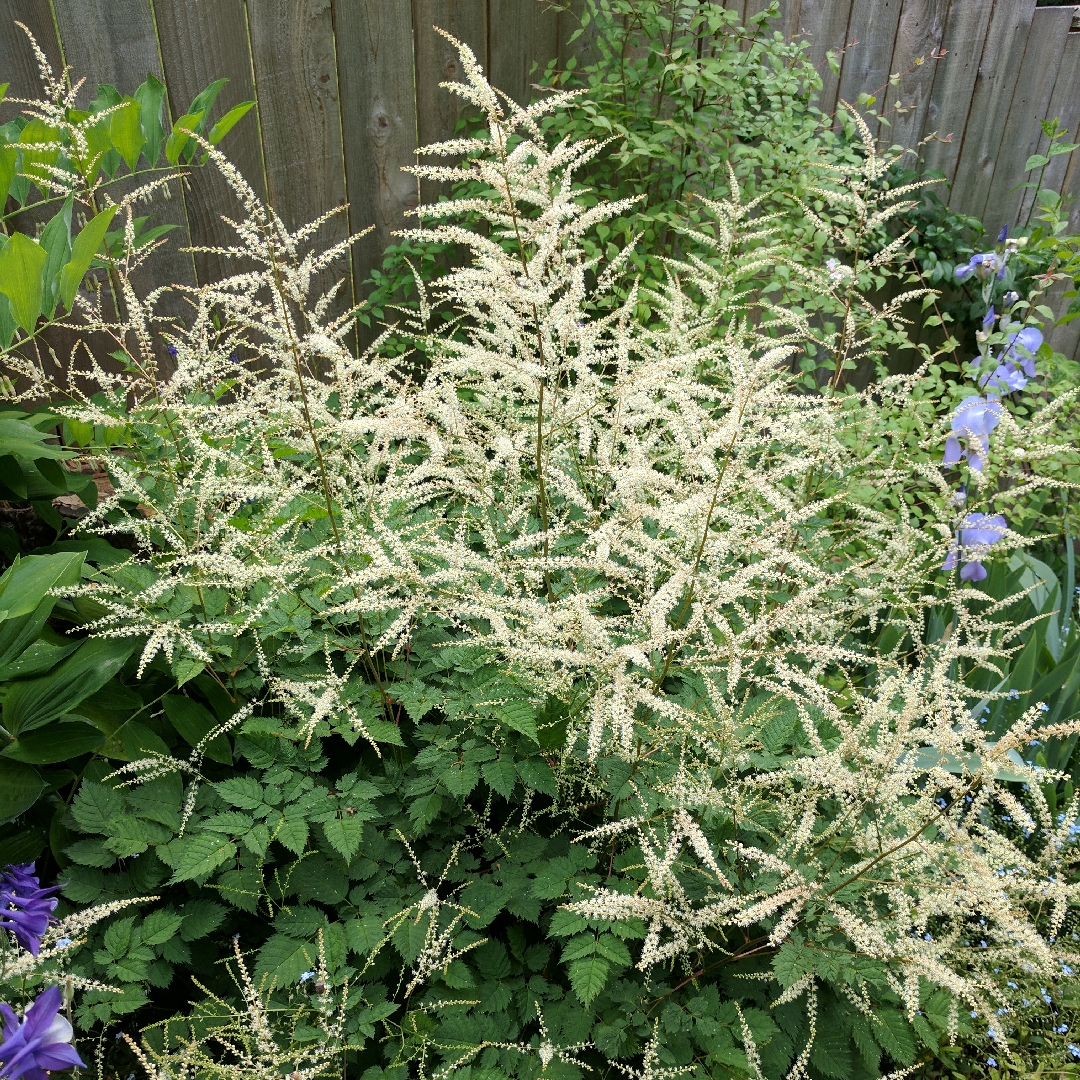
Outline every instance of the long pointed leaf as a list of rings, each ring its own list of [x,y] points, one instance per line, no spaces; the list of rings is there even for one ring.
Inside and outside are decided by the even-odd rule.
[[[63,267],[60,285],[60,295],[65,307],[70,311],[77,291],[95,255],[100,247],[106,231],[118,207],[112,206],[97,215],[89,221],[76,238],[72,248],[71,260]]]
[[[0,251],[0,290],[9,298],[16,321],[29,334],[33,334],[41,310],[42,290],[42,273],[46,263],[46,254],[43,247],[23,234],[16,231]]]

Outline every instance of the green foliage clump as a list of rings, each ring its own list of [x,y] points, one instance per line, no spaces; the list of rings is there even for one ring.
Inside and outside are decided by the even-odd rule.
[[[90,295],[68,320],[118,342],[113,368],[76,353],[60,381],[40,355],[7,353],[13,388],[49,399],[73,441],[106,466],[113,486],[63,549],[19,561],[0,588],[28,648],[71,647],[43,621],[58,609],[89,633],[56,668],[17,671],[6,685],[2,721],[33,715],[26,737],[94,733],[84,754],[32,763],[19,729],[2,755],[38,772],[41,819],[9,814],[55,853],[68,905],[106,905],[45,954],[64,966],[3,970],[23,1003],[39,978],[78,980],[74,1018],[85,1032],[136,1019],[145,1029],[128,1047],[151,1075],[436,1078],[627,1076],[874,1078],[912,1067],[959,1070],[956,1042],[1019,1064],[1063,1034],[1017,1003],[1037,983],[1056,1002],[1076,968],[1078,658],[1064,587],[1016,528],[994,543],[988,580],[972,588],[942,569],[968,510],[1012,508],[1062,491],[1075,391],[1055,383],[1003,413],[983,472],[964,466],[966,508],[939,462],[965,371],[945,371],[948,350],[910,342],[904,312],[936,297],[908,276],[912,253],[896,223],[916,205],[856,114],[835,155],[802,160],[794,190],[782,146],[765,141],[771,94],[810,143],[815,122],[799,53],[705,4],[686,9],[702,54],[671,39],[628,62],[637,86],[667,82],[668,64],[690,58],[682,104],[659,110],[665,168],[639,249],[622,227],[640,214],[639,188],[584,190],[647,130],[647,114],[612,109],[624,141],[603,147],[582,137],[600,117],[561,92],[524,110],[497,95],[463,47],[461,94],[484,116],[483,128],[426,152],[440,162],[417,170],[459,196],[421,209],[415,251],[458,249],[468,257],[433,283],[416,274],[414,308],[364,352],[349,349],[355,313],[338,316],[318,277],[343,251],[316,245],[319,221],[292,233],[198,131],[183,145],[221,170],[241,206],[232,256],[251,269],[191,291],[192,317],[181,328],[129,279],[144,254],[131,230],[99,258],[126,298],[122,314]],[[724,169],[697,184],[691,141],[699,113],[718,129]],[[890,349],[920,356],[914,375],[889,375]],[[102,662],[81,682],[63,665],[92,655]],[[147,897],[144,919],[107,906]],[[767,85],[754,91],[754,71],[777,60]],[[175,371],[157,368],[165,340]]]

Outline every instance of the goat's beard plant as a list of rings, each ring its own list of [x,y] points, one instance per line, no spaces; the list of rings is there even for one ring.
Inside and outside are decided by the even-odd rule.
[[[540,116],[571,104],[559,93],[524,111],[488,85],[468,48],[460,47],[466,83],[447,85],[487,115],[488,135],[427,149],[464,163],[417,167],[427,180],[482,179],[488,196],[421,207],[419,238],[456,243],[473,254],[437,286],[460,318],[446,330],[412,325],[425,375],[409,380],[376,343],[358,358],[347,348],[352,319],[332,316],[334,293],[316,296],[317,278],[344,250],[303,253],[320,222],[291,234],[212,147],[206,148],[242,203],[233,255],[256,268],[193,291],[189,328],[164,327],[176,371],[158,375],[153,342],[164,326],[118,265],[127,316],[119,324],[83,299],[85,326],[114,338],[128,359],[118,375],[86,361],[67,384],[69,421],[123,431],[122,448],[107,459],[116,492],[85,520],[87,531],[135,537],[133,556],[85,584],[102,634],[145,637],[139,670],[167,661],[181,684],[205,669],[243,709],[230,723],[248,772],[211,784],[202,768],[206,737],[187,762],[153,754],[120,770],[131,786],[179,772],[188,782],[178,829],[148,851],[183,882],[214,887],[240,911],[278,916],[257,968],[266,978],[296,985],[304,936],[326,927],[328,981],[352,984],[350,1038],[361,1063],[443,1077],[471,1067],[531,1076],[645,1056],[635,1075],[869,1076],[916,1059],[914,1035],[930,1045],[956,1034],[959,1014],[977,1016],[993,1038],[1009,965],[1052,976],[1079,960],[1059,942],[1076,888],[1068,883],[1075,807],[1053,820],[1040,794],[1041,775],[1014,753],[1036,738],[1070,735],[1080,724],[1038,729],[1038,703],[1000,739],[980,729],[956,663],[992,664],[996,648],[982,593],[936,580],[957,519],[944,479],[893,444],[859,445],[878,411],[905,409],[912,380],[886,379],[864,395],[798,392],[786,362],[812,330],[778,309],[753,318],[741,284],[785,257],[733,183],[730,201],[710,204],[723,272],[700,260],[674,263],[644,325],[623,264],[588,261],[580,238],[629,204],[581,206],[572,179],[593,146],[543,143]],[[858,207],[873,228],[903,204],[874,190],[883,165],[867,138],[864,164],[823,181],[822,198]],[[914,484],[939,517],[936,535],[872,504],[866,493]],[[27,360],[19,370],[29,395],[60,392],[48,366]],[[944,612],[951,632],[928,648],[921,627],[931,607]],[[825,294],[835,271],[802,271]],[[871,268],[898,256],[896,247],[862,257]],[[1025,835],[996,828],[1006,810]]]

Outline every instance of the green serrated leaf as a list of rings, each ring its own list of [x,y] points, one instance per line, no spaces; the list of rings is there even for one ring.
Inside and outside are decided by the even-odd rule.
[[[584,1005],[588,1006],[602,992],[611,968],[606,960],[598,956],[592,956],[574,961],[569,967],[569,976],[572,988]]]
[[[210,833],[196,833],[174,840],[167,849],[174,872],[168,884],[208,877],[219,866],[236,855],[236,845],[224,837]]]

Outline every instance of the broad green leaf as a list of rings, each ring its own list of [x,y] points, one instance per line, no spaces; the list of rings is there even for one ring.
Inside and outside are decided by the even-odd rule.
[[[517,772],[515,764],[512,760],[501,758],[483,764],[482,771],[485,780],[491,788],[506,799],[511,798],[517,778]]]
[[[43,726],[73,709],[103,686],[119,671],[135,649],[135,643],[129,639],[98,639],[87,641],[46,676],[14,684],[4,701],[3,722],[8,731],[16,736]]]
[[[215,784],[214,788],[220,797],[231,806],[250,810],[258,808],[263,802],[263,788],[254,777],[246,776],[236,776]]]
[[[165,156],[170,165],[176,165],[184,148],[191,139],[189,132],[196,131],[204,113],[198,112],[185,114],[175,121],[165,147]]]
[[[50,590],[77,583],[80,579],[83,555],[80,551],[47,555],[29,556],[17,559],[0,578],[0,622],[29,615],[37,610]],[[0,420],[0,445],[3,445],[4,425],[15,422]],[[0,638],[0,649],[3,643]]]
[[[142,943],[148,945],[159,945],[172,938],[177,932],[185,919],[185,914],[159,909],[148,914],[144,919],[140,927]]]
[[[35,803],[45,786],[44,782],[36,770],[28,764],[7,759],[0,757],[0,823],[10,821],[23,813]]]
[[[218,721],[210,712],[197,702],[183,695],[170,694],[163,699],[162,704],[167,717],[175,729],[188,744],[194,747],[214,728],[218,726]],[[232,755],[227,736],[219,734],[204,747],[206,757],[224,764],[232,764]]]
[[[497,720],[514,730],[525,735],[533,741],[537,742],[537,733],[534,708],[528,701],[511,701],[494,708],[493,713]]]
[[[255,970],[256,983],[264,975],[273,980],[275,986],[286,988],[292,987],[297,984],[302,973],[315,967],[318,961],[318,950],[316,944],[300,942],[293,938],[279,933],[273,935],[263,946],[259,952]]]
[[[597,997],[604,988],[610,969],[608,962],[601,957],[592,956],[574,961],[569,967],[569,978],[574,991],[583,1004],[588,1005]]]
[[[0,683],[16,679],[27,678],[48,671],[78,647],[78,641],[55,644],[49,641],[41,640],[33,642],[23,649],[9,662],[0,664]],[[0,634],[10,627],[31,619],[31,616],[24,616],[22,620],[12,620],[0,630]]]
[[[111,818],[108,824],[104,845],[106,849],[123,858],[139,854],[145,851],[152,836],[150,823],[145,823],[135,816],[128,814],[119,814]]]
[[[80,720],[51,724],[24,735],[8,744],[2,752],[3,757],[34,764],[51,764],[65,761],[96,750],[106,738],[95,726]]]
[[[362,956],[369,954],[382,942],[384,934],[382,920],[377,916],[368,914],[361,917],[349,920],[345,925],[345,933],[349,949]]]
[[[193,100],[187,111],[188,116],[206,116],[212,107],[220,91],[229,80],[225,78],[221,78],[210,84],[199,93]],[[201,123],[198,130],[201,130]]]
[[[72,806],[73,816],[82,831],[95,834],[106,834],[111,821],[123,813],[124,806],[121,794],[112,788],[85,779],[79,788]]]
[[[19,150],[11,145],[0,146],[0,204],[5,203],[15,175]]]
[[[130,170],[134,171],[145,141],[145,137],[141,126],[140,103],[134,98],[127,98],[121,107],[110,115],[110,138],[114,147],[118,150]]]
[[[227,909],[211,900],[199,898],[185,902],[183,910],[183,924],[181,928],[181,936],[184,941],[188,942],[204,938],[215,930],[225,918]]]
[[[525,785],[553,798],[558,795],[558,785],[554,773],[547,762],[537,757],[517,762],[517,768],[519,776]]]
[[[253,100],[236,105],[231,109],[213,125],[207,139],[212,145],[216,145],[255,104]]]
[[[363,833],[362,828],[363,822],[358,814],[356,817],[332,817],[322,822],[322,827],[327,840],[331,847],[340,854],[347,864],[350,864],[360,845]]]
[[[33,334],[41,311],[42,291],[42,275],[46,262],[46,253],[43,247],[20,232],[15,232],[0,250],[0,291],[8,297],[16,322],[29,334]]]
[[[276,823],[271,826],[272,837],[295,854],[299,854],[303,852],[307,842],[309,829],[307,821],[301,816],[287,816],[283,813]]]
[[[168,844],[169,861],[174,871],[169,884],[205,878],[223,863],[233,858],[236,853],[236,845],[223,836],[210,833],[192,833]]]
[[[1045,165],[1049,163],[1049,157],[1045,155],[1037,154],[1028,157],[1024,167],[1024,171],[1029,171]]]
[[[70,195],[64,202],[61,208],[45,227],[41,235],[40,242],[46,253],[46,260],[42,274],[43,304],[43,312],[47,318],[52,318],[59,295],[59,285],[58,278],[63,267],[69,259],[71,250],[71,221],[73,200]]]
[[[72,247],[71,259],[62,270],[60,284],[60,297],[65,307],[70,311],[77,291],[93,259],[101,246],[104,235],[118,207],[112,206],[99,213],[87,223],[77,236]]]
[[[140,123],[145,142],[144,151],[148,164],[152,167],[157,165],[164,134],[161,116],[165,92],[165,86],[152,74],[148,74],[146,80],[136,91],[134,97],[140,107]]]

